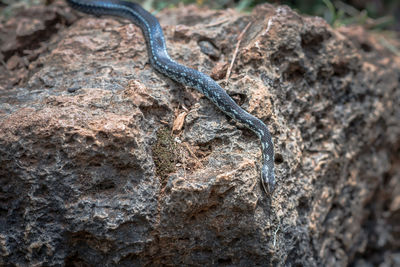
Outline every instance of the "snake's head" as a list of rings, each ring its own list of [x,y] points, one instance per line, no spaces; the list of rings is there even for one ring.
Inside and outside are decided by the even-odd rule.
[[[261,181],[264,191],[268,194],[272,194],[275,188],[275,180],[274,173],[273,169],[269,169],[265,164],[262,166],[261,173]]]

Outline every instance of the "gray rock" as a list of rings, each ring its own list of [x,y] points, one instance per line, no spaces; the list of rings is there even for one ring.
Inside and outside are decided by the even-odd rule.
[[[157,72],[149,65],[144,39],[139,28],[122,19],[91,17],[73,12],[60,1],[49,7],[40,7],[58,16],[29,17],[38,21],[20,37],[35,41],[35,33],[58,24],[57,30],[39,44],[46,49],[36,50],[37,56],[16,58],[20,47],[7,46],[1,57],[10,67],[0,83],[0,265],[36,266],[138,266],[142,265],[207,266],[340,266],[397,262],[400,245],[394,236],[399,235],[398,220],[400,213],[399,141],[400,131],[400,59],[392,54],[377,37],[356,27],[333,29],[320,18],[301,16],[285,6],[260,5],[252,14],[241,14],[231,10],[223,11],[199,10],[195,5],[157,13],[165,33],[171,58],[211,75],[220,71],[230,64],[238,36],[248,23],[253,22],[244,35],[228,84],[223,86],[244,108],[267,123],[275,141],[277,188],[272,196],[267,196],[259,185],[260,146],[256,137],[248,130],[232,121],[195,90],[178,85]],[[186,112],[184,126],[172,134],[172,125],[182,111]],[[204,41],[213,46],[205,54]],[[15,81],[18,73],[29,74]]]

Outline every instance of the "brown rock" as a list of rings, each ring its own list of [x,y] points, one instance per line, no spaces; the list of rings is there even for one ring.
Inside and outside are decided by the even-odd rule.
[[[29,66],[30,62],[34,63],[39,55],[47,52],[47,45],[52,38],[62,38],[62,35],[56,34],[59,30],[76,20],[76,16],[72,14],[63,1],[57,0],[52,5],[46,6],[35,5],[20,9],[13,17],[0,20],[5,22],[0,24],[0,88],[12,88],[15,84],[22,85],[26,83],[29,75],[27,70],[34,71],[36,66]],[[23,62],[27,64],[21,64],[17,67],[16,62]],[[7,62],[12,59],[11,63]]]
[[[54,36],[43,41],[41,48],[34,48],[39,57],[29,56],[29,76],[20,85],[0,90],[0,265],[76,265],[139,266],[143,265],[246,266],[331,266],[395,264],[398,260],[399,211],[400,89],[400,59],[392,54],[380,38],[356,27],[333,29],[321,19],[301,16],[285,6],[260,5],[251,15],[227,11],[200,10],[193,6],[163,11],[157,14],[163,26],[171,57],[191,67],[223,79],[222,66],[229,66],[239,33],[252,21],[243,38],[226,90],[247,110],[267,123],[275,141],[277,188],[272,196],[266,196],[259,185],[260,146],[256,137],[248,130],[232,121],[198,92],[175,83],[155,71],[149,64],[144,39],[139,28],[124,20],[84,16],[65,29],[66,19]],[[21,45],[40,28],[30,26],[16,43],[18,50],[7,49],[6,62],[25,46]],[[64,10],[63,17],[75,17],[62,2],[56,2],[57,10]],[[175,115],[182,106],[187,107],[177,126]],[[11,76],[5,76],[1,85],[11,84]],[[172,133],[174,119],[179,135]],[[26,20],[42,20],[32,14]],[[13,71],[23,64],[11,64]]]

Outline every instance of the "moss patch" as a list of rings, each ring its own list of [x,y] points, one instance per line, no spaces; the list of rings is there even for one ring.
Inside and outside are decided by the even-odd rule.
[[[177,153],[177,147],[170,129],[163,127],[158,130],[157,135],[157,139],[156,143],[152,146],[153,158],[156,168],[156,173],[161,179],[164,182],[169,174],[176,171],[176,163],[178,158]]]

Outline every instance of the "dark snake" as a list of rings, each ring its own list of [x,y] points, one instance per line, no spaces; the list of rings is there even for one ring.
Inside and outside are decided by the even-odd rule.
[[[173,80],[184,85],[197,89],[216,105],[219,109],[232,118],[250,129],[260,138],[262,150],[261,182],[264,189],[268,194],[273,192],[275,187],[274,166],[274,149],[271,135],[266,125],[259,119],[253,116],[244,110],[232,100],[222,87],[211,78],[203,73],[180,64],[171,59],[167,52],[164,37],[161,26],[156,18],[137,4],[125,1],[115,0],[89,0],[85,1],[79,0],[67,0],[71,7],[82,12],[98,16],[103,15],[109,15],[127,18],[141,28],[147,44],[149,59],[152,66],[158,71]]]

